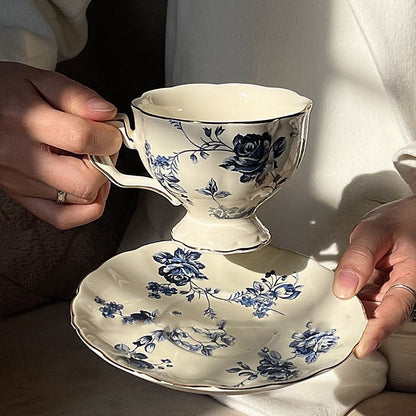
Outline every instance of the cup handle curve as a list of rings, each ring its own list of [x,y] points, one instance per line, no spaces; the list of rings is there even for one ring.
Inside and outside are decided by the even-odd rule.
[[[139,188],[153,191],[167,198],[171,204],[177,206],[181,205],[180,201],[176,198],[168,193],[157,180],[151,177],[124,174],[118,171],[109,156],[105,156],[89,155],[89,159],[93,166],[96,168],[113,183],[118,186],[124,188]],[[123,138],[123,144],[130,149],[135,149],[134,140],[131,138],[132,132],[128,118],[126,114],[118,113],[114,119],[107,122],[120,130]]]

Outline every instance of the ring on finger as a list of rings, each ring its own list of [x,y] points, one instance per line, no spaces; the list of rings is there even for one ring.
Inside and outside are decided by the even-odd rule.
[[[58,204],[64,204],[66,201],[67,192],[57,189],[57,195],[55,201]]]
[[[401,284],[394,284],[389,288],[387,292],[391,291],[392,289],[399,288],[406,290],[412,294],[416,302],[416,290],[407,285]]]
[[[401,284],[394,284],[389,288],[387,292],[389,292],[393,289],[398,288],[406,290],[412,294],[415,299],[415,303],[412,310],[411,314],[410,319],[412,322],[416,322],[416,292],[414,289],[407,285]]]

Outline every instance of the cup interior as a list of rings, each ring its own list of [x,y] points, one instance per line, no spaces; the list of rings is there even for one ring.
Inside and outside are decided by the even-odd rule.
[[[132,101],[132,107],[150,116],[186,121],[196,121],[208,123],[254,122],[271,120],[301,113],[312,104],[311,100],[287,89],[266,87],[257,85],[232,83],[234,84],[188,84],[167,88],[163,88],[149,91]]]

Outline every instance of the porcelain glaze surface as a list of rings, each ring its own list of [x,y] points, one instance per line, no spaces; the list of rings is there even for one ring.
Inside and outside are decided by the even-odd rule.
[[[72,324],[83,341],[98,355],[116,367],[142,378],[172,388],[191,392],[241,394],[282,387],[316,375],[339,364],[348,357],[367,324],[361,303],[357,298],[345,301],[337,300],[331,293],[332,272],[305,256],[270,246],[245,254],[224,255],[196,252],[174,241],[150,244],[114,257],[84,279],[71,306]]]
[[[135,122],[135,130],[129,129],[126,115],[118,115],[123,124],[124,143],[130,148],[136,149],[151,178],[121,175],[115,168],[108,157],[92,156],[92,162],[117,185],[139,187],[153,190],[163,195],[176,205],[183,204],[188,214],[172,229],[172,238],[194,249],[227,253],[257,249],[270,241],[270,233],[256,217],[256,211],[261,204],[278,192],[295,171],[303,156],[306,142],[311,101],[290,90],[246,84],[190,84],[148,91],[133,101],[132,106]],[[200,232],[194,232],[196,224]]]

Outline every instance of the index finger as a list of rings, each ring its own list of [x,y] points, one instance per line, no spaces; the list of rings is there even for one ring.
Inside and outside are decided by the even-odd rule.
[[[46,103],[37,103],[30,111],[23,115],[22,123],[21,125],[25,133],[32,139],[40,143],[44,143],[57,148],[65,150],[72,153],[79,154],[108,155],[117,153],[121,145],[122,135],[118,129],[106,123],[85,119],[79,116],[64,112],[53,108]]]
[[[344,252],[335,271],[333,286],[334,295],[340,298],[345,299],[351,298],[360,291],[371,277],[378,262],[388,253],[392,246],[392,234],[389,229],[379,222],[374,220],[364,220],[356,226],[351,234],[349,247]]]

